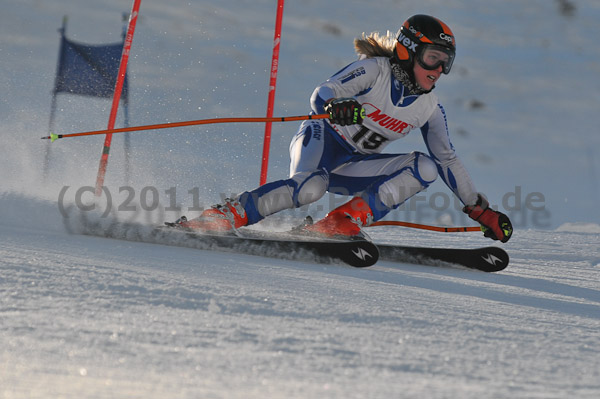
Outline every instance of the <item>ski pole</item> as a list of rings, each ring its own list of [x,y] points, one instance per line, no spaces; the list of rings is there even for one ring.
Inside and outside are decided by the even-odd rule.
[[[120,133],[171,128],[188,126],[209,124],[226,123],[255,122],[283,122],[318,119],[325,119],[329,118],[329,114],[319,114],[317,115],[287,116],[288,117],[243,117],[206,119],[148,125],[127,127],[123,128],[101,130],[66,134],[57,134],[51,133],[50,136],[45,136],[41,139],[49,139],[53,142],[58,139],[72,137],[96,135]]]
[[[434,231],[439,232],[480,232],[482,228],[478,227],[442,227],[420,224],[407,222],[397,221],[378,221],[380,222],[375,222],[367,227],[388,226],[396,226],[412,228]]]

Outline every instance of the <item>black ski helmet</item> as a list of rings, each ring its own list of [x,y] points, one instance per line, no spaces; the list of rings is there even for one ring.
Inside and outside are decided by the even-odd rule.
[[[404,69],[412,74],[412,67],[416,60],[424,69],[435,69],[442,65],[444,74],[448,74],[454,61],[456,48],[454,35],[449,27],[445,23],[438,19],[428,15],[420,15],[412,16],[404,22],[399,32],[393,56],[392,61],[400,64]],[[427,65],[423,60],[423,55],[426,49],[433,49],[438,50],[448,55],[447,59],[434,65]]]

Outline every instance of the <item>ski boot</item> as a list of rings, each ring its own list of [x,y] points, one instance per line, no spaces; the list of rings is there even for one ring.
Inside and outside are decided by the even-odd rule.
[[[234,231],[239,228],[248,224],[248,219],[245,211],[241,204],[236,200],[226,199],[224,204],[218,204],[213,206],[209,209],[204,210],[201,215],[197,218],[190,220],[183,216],[173,223],[164,223],[168,226],[195,230],[200,230],[204,232],[225,233],[229,233]]]
[[[314,224],[310,224],[303,227],[304,231],[327,237],[345,236],[346,237],[358,237],[363,235],[361,227],[369,225],[373,220],[372,212],[368,204],[360,197],[355,198],[330,212],[322,219]]]

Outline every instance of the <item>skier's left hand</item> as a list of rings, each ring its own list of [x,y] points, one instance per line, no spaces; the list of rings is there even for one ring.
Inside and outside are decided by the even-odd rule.
[[[499,240],[504,243],[508,241],[512,236],[513,228],[509,218],[504,214],[489,208],[489,202],[480,194],[478,194],[478,201],[473,205],[468,205],[463,208],[463,212],[467,214],[472,219],[480,223],[485,237],[488,237],[494,240]]]
[[[355,98],[334,98],[329,100],[325,103],[324,110],[329,114],[329,118],[332,123],[343,126],[357,124],[361,124],[365,116],[365,112],[360,103]]]

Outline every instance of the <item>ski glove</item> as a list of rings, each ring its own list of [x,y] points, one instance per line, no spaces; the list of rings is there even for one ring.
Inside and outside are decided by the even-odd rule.
[[[361,124],[365,116],[365,112],[360,103],[354,98],[336,98],[328,100],[325,104],[324,109],[329,115],[329,118],[332,123],[343,126],[357,124]]]
[[[512,236],[513,228],[509,218],[504,214],[489,208],[489,202],[479,193],[477,201],[474,205],[468,205],[463,208],[463,212],[467,214],[472,219],[481,224],[481,229],[484,233],[484,236],[495,240],[499,240],[504,243],[508,241]]]

